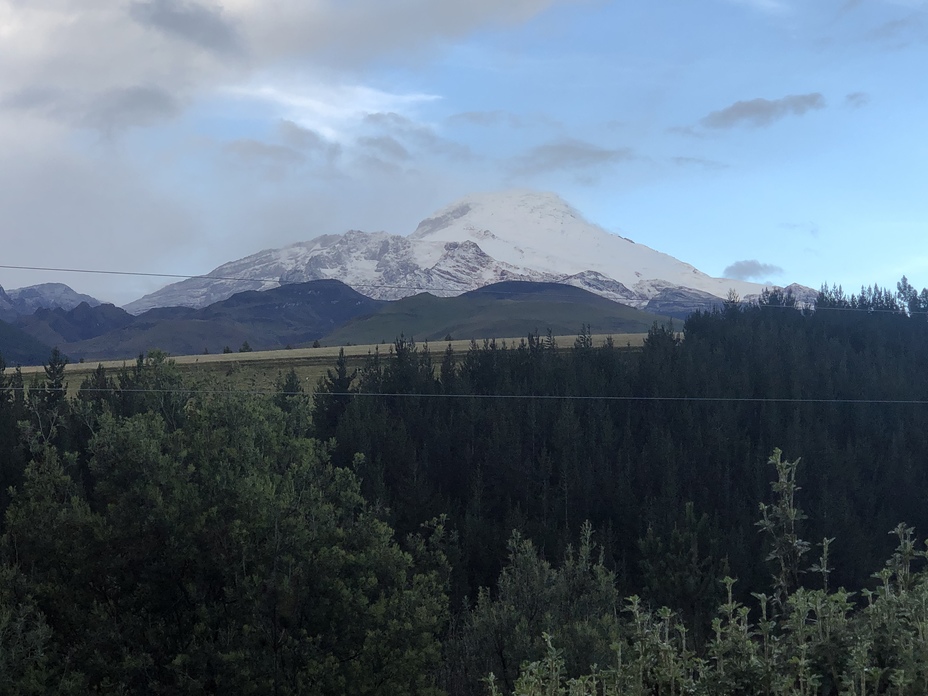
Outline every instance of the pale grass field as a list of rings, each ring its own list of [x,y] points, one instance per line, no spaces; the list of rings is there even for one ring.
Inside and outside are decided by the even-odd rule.
[[[377,344],[336,347],[304,348],[241,353],[188,355],[170,357],[183,372],[191,376],[204,387],[261,392],[272,390],[279,375],[287,373],[292,368],[298,375],[307,392],[313,391],[318,382],[334,364],[340,350],[343,349],[351,367],[360,367],[368,355],[378,349],[382,355],[389,355],[393,344]],[[135,359],[128,360],[94,361],[68,364],[65,369],[69,394],[74,395],[82,382],[101,363],[111,375],[123,367],[133,367]],[[647,334],[615,334],[611,336],[617,348],[640,348]],[[439,362],[449,342],[427,344],[435,363]],[[451,348],[460,356],[470,348],[471,340],[450,341]],[[496,338],[497,347],[517,348],[522,338]],[[555,340],[560,349],[572,347],[577,336],[556,336]],[[33,374],[45,372],[43,366],[28,366],[21,368],[27,383]],[[593,335],[593,346],[601,345],[607,340],[607,335]],[[419,350],[425,348],[426,343],[416,343]],[[483,341],[477,341],[482,348]]]

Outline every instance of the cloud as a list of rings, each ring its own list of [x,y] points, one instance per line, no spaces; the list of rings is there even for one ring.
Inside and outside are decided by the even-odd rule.
[[[897,45],[905,45],[904,35],[922,26],[923,20],[921,16],[914,14],[904,17],[886,22],[867,33],[865,37],[868,41],[880,43],[888,43]]]
[[[759,11],[770,14],[782,14],[792,10],[788,4],[779,0],[727,0],[732,4],[746,6]]]
[[[349,2],[290,0],[51,0],[0,0],[0,94],[20,94],[36,87],[68,94],[69,105],[85,106],[97,98],[120,90],[144,88],[171,95],[175,103],[187,107],[199,96],[230,89],[250,89],[254,98],[291,103],[292,111],[311,110],[306,102],[330,96],[333,85],[344,85],[364,67],[386,57],[412,56],[421,60],[423,51],[433,50],[485,26],[519,23],[564,0],[514,0],[502,4],[496,0],[406,0],[401,3],[386,3],[381,0],[353,0]],[[283,114],[290,119],[331,135],[291,114]],[[363,112],[392,110],[387,103]],[[286,74],[293,76],[290,86],[284,86]],[[271,93],[259,93],[266,86]],[[47,110],[41,115],[56,116]]]
[[[278,129],[280,136],[287,144],[296,149],[307,150],[318,150],[326,148],[326,141],[321,135],[288,119],[280,119],[278,123]]]
[[[285,146],[267,143],[251,139],[244,138],[225,143],[222,148],[223,154],[233,163],[245,169],[257,173],[259,177],[272,182],[280,182],[305,164],[307,159],[303,153]]]
[[[867,93],[861,92],[855,92],[846,95],[845,100],[846,105],[852,108],[860,108],[866,106],[870,101],[870,97]]]
[[[15,92],[0,102],[0,107],[13,110],[30,111],[73,127],[94,129],[110,135],[135,127],[149,126],[177,116],[181,110],[181,104],[174,96],[156,87],[138,85],[129,87],[117,88],[98,93],[86,95],[49,87],[34,87]]]
[[[242,40],[237,30],[226,18],[221,7],[206,7],[197,3],[178,0],[151,0],[147,2],[133,2],[129,8],[129,16],[141,25],[153,28],[173,37],[189,42],[197,46],[222,54],[234,54],[243,51]]]
[[[285,120],[312,131],[333,142],[347,142],[353,138],[353,132],[368,125],[398,125],[386,119],[382,122],[370,119],[372,114],[408,112],[422,105],[439,100],[438,95],[413,92],[403,93],[386,91],[359,84],[334,83],[307,71],[299,81],[279,80],[264,80],[257,84],[228,89],[228,94],[233,98],[260,105],[282,113]]]
[[[341,154],[342,148],[339,144],[328,140],[311,129],[305,128],[287,119],[280,119],[277,128],[279,140],[288,148],[309,154],[311,156],[321,156],[326,162],[333,163]]]
[[[493,110],[491,111],[475,111],[463,112],[451,115],[446,119],[449,124],[454,125],[462,125],[491,128],[492,127],[504,126],[512,128],[521,128],[524,124],[522,119],[513,113],[501,110]]]
[[[268,12],[266,0],[236,0],[237,12],[241,25],[245,27],[255,49],[266,55],[314,56],[333,66],[356,67],[378,57],[432,47],[467,34],[481,27],[518,24],[557,4],[568,4],[577,0],[442,0],[408,0],[393,3],[380,0],[354,0],[350,2],[308,2],[297,0],[279,0],[275,5],[276,12]]]
[[[390,136],[383,135],[374,137],[363,137],[358,139],[358,145],[373,152],[373,156],[388,160],[398,161],[406,161],[412,159],[409,151],[396,139]]]
[[[197,272],[186,261],[192,242],[203,235],[202,225],[189,201],[175,191],[167,192],[114,148],[98,147],[90,157],[63,147],[69,136],[61,126],[35,126],[17,131],[17,139],[7,139],[0,155],[0,208],[3,212],[0,241],[3,245],[5,263],[116,270]],[[54,277],[48,274],[26,276],[4,273],[2,283],[6,288],[42,282],[62,281],[102,299],[126,302],[162,283],[135,278],[116,279],[111,276],[63,275]],[[8,132],[9,118],[0,118],[0,130]]]
[[[774,275],[780,275],[784,272],[782,268],[772,264],[762,263],[756,260],[744,260],[735,262],[724,269],[723,277],[742,280],[762,280]]]
[[[670,134],[683,136],[685,137],[701,139],[705,137],[703,133],[691,126],[674,126],[666,129],[666,132]]]
[[[382,136],[386,136],[398,142],[402,142],[407,147],[427,156],[437,156],[460,160],[469,158],[471,153],[467,147],[457,142],[439,135],[432,126],[416,122],[406,116],[393,112],[378,112],[369,114],[364,117],[364,124],[376,131]]]
[[[303,154],[293,149],[284,146],[270,144],[251,139],[238,139],[225,144],[223,148],[226,152],[250,164],[271,162],[277,164],[287,165],[302,164],[306,159]]]
[[[863,0],[845,0],[845,1],[839,10],[839,14],[845,14],[853,11],[859,8],[862,4]]]
[[[605,167],[635,158],[634,151],[629,148],[607,148],[581,140],[566,138],[536,146],[514,159],[513,166],[515,174],[526,175],[568,171],[582,171],[584,176],[589,177],[591,171],[599,170]]]
[[[97,96],[90,104],[84,116],[84,123],[89,127],[108,132],[119,131],[132,127],[145,126],[176,116],[180,110],[180,104],[174,96],[159,88],[148,86],[135,86],[109,90]]]
[[[824,109],[826,105],[822,93],[810,93],[801,95],[789,95],[780,99],[772,100],[761,98],[745,101],[739,101],[721,110],[712,112],[701,120],[702,126],[713,129],[725,129],[743,125],[749,125],[755,127],[765,127],[789,115],[801,116],[811,110]]]
[[[717,161],[694,157],[675,157],[671,160],[678,166],[694,166],[709,170],[720,170],[728,168],[728,165]]]
[[[790,230],[804,233],[812,237],[818,237],[820,232],[819,226],[813,222],[800,223],[790,222],[780,223],[779,227]]]

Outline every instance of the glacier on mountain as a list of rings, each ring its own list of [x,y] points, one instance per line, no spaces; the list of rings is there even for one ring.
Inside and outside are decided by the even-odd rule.
[[[556,194],[527,191],[512,191],[470,195],[423,220],[409,236],[352,230],[341,234],[327,234],[280,249],[270,249],[220,266],[208,274],[174,283],[125,306],[133,315],[160,306],[203,307],[245,290],[265,290],[284,284],[320,279],[338,279],[371,298],[392,300],[426,291],[438,296],[452,296],[496,282],[514,280],[566,283],[641,309],[669,290],[689,291],[694,301],[701,297],[725,298],[731,289],[747,300],[761,293],[765,286],[745,281],[710,277],[684,262],[591,224]]]

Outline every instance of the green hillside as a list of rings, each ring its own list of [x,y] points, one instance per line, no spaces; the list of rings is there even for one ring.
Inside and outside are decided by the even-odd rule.
[[[506,282],[493,285],[455,297],[441,298],[425,293],[390,303],[374,314],[353,320],[325,337],[322,342],[326,345],[336,345],[390,342],[401,334],[422,341],[442,340],[449,335],[455,339],[477,339],[510,336],[525,336],[532,332],[546,333],[550,330],[554,335],[575,335],[588,323],[593,334],[645,333],[655,321],[664,322],[668,318],[636,310],[575,287],[548,283]]]
[[[90,360],[129,358],[156,348],[174,355],[202,354],[206,350],[215,353],[226,347],[237,350],[246,340],[254,350],[268,350],[309,344],[354,317],[376,311],[382,303],[362,295],[342,283],[332,280],[321,280],[305,283],[291,284],[263,292],[251,291],[237,294],[221,302],[199,309],[180,307],[154,309],[132,319],[128,325],[62,347],[73,357]]]

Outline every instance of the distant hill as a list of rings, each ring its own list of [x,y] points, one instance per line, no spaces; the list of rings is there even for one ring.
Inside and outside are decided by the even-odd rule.
[[[589,324],[592,332],[597,334],[646,332],[655,321],[667,321],[668,317],[648,313],[617,303],[579,288],[555,283],[507,281],[490,285],[455,297],[441,298],[425,293],[386,304],[377,313],[355,319],[325,337],[322,342],[327,345],[362,344],[391,342],[402,333],[417,340],[440,341],[449,335],[456,339],[526,336],[531,332],[545,333],[550,329],[554,334],[565,335],[578,334],[584,324]]]
[[[50,345],[61,345],[89,339],[100,336],[133,323],[135,318],[124,310],[111,304],[99,304],[95,306],[83,302],[69,310],[60,307],[52,309],[38,309],[31,315],[18,317],[14,324],[35,338]]]
[[[357,316],[374,313],[385,303],[363,296],[338,280],[321,280],[285,285],[265,292],[251,291],[241,293],[201,309],[182,307],[156,308],[134,318],[122,310],[105,309],[110,319],[122,323],[111,330],[60,346],[74,359],[129,358],[156,348],[175,355],[222,351],[225,345],[236,351],[245,341],[253,350],[265,350],[311,343]],[[72,331],[73,312],[63,317],[50,312],[45,329],[57,332]],[[87,319],[100,319],[101,312],[83,311]],[[34,335],[40,330],[34,323],[31,329]]]
[[[84,302],[72,309],[42,309],[28,317],[21,317],[7,329],[33,345],[32,353],[16,352],[17,356],[29,355],[30,362],[46,360],[51,345],[57,345],[73,360],[129,359],[156,348],[177,355],[221,352],[227,346],[236,352],[246,341],[254,351],[306,346],[319,339],[328,345],[390,343],[401,333],[419,340],[439,341],[449,335],[458,339],[525,336],[532,332],[576,335],[586,323],[594,334],[646,332],[655,320],[663,321],[666,317],[637,310],[576,287],[556,283],[504,281],[446,299],[422,294],[392,302],[370,299],[335,279],[285,285],[265,291],[247,291],[200,309],[185,307],[155,308],[136,317],[111,305],[90,306]]]
[[[51,348],[18,328],[0,319],[0,353],[8,366],[23,365],[38,365],[46,362],[51,352]]]

